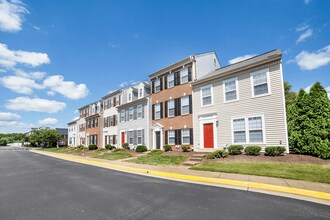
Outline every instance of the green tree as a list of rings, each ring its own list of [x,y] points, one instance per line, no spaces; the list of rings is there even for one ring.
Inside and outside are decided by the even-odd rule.
[[[6,146],[7,144],[7,142],[5,138],[1,138],[0,141],[0,146]]]
[[[38,130],[34,130],[30,136],[29,137],[29,142],[30,142],[32,146],[38,146],[42,145],[46,147],[54,147],[56,146],[58,141],[60,140],[61,136],[56,130],[50,129],[40,129]]]
[[[286,108],[287,110],[289,106],[295,103],[295,100],[297,95],[296,93],[292,91],[292,87],[290,83],[286,81],[284,82],[284,86],[285,100]]]

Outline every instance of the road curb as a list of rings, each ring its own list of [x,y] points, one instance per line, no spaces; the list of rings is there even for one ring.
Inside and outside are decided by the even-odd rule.
[[[139,174],[148,175],[175,180],[181,180],[187,182],[193,182],[203,184],[220,185],[224,185],[236,187],[250,191],[260,190],[261,191],[270,191],[275,192],[295,195],[314,198],[316,199],[327,200],[326,205],[330,200],[330,194],[328,193],[291,187],[279,186],[269,184],[232,180],[217,178],[205,177],[183,174],[165,172],[124,166],[112,164],[104,162],[67,156],[56,154],[58,153],[42,152],[34,150],[30,152],[53,157],[69,161],[74,162],[106,168],[113,169],[120,171],[124,171]],[[256,190],[249,190],[254,189]]]

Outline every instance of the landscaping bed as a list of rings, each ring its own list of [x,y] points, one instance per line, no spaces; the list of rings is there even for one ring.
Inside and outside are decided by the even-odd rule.
[[[262,176],[281,178],[300,180],[305,180],[310,181],[330,184],[330,164],[307,164],[287,163],[261,162],[257,163],[253,162],[205,162],[207,163],[198,164],[190,169],[197,170],[216,172],[232,173]]]

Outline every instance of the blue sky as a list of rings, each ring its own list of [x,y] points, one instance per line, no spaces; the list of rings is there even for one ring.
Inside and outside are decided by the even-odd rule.
[[[216,52],[222,66],[241,59],[266,52],[273,49],[281,49],[283,53],[283,67],[284,79],[292,84],[294,90],[305,89],[318,80],[330,92],[330,1],[313,0],[277,1],[240,1],[236,3],[232,1],[146,1],[74,0],[70,1],[58,0],[54,1],[44,0],[0,0],[0,132],[25,132],[32,126],[66,127],[66,123],[74,118],[76,109],[98,99],[121,86],[147,79],[149,74],[193,54],[211,51]]]

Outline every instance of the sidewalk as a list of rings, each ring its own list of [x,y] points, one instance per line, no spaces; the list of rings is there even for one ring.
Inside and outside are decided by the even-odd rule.
[[[330,184],[317,183],[305,181],[284,179],[249,175],[234,174],[202,171],[189,170],[189,167],[181,166],[155,166],[125,162],[125,159],[120,161],[121,160],[112,161],[66,154],[48,152],[36,150],[31,150],[31,152],[66,160],[111,169],[138,174],[180,181],[187,182],[231,188],[249,191],[266,193],[269,194],[310,201],[328,205],[330,205]]]

